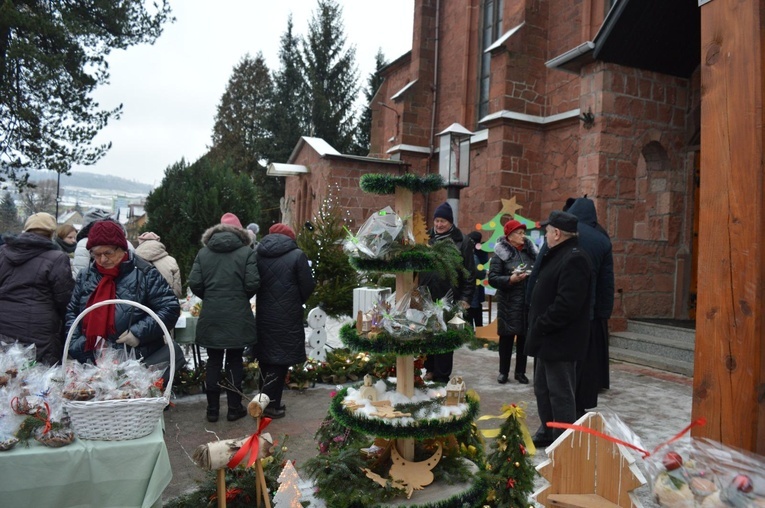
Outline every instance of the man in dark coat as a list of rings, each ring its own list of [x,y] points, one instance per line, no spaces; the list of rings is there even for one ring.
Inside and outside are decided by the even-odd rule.
[[[612,313],[614,302],[614,274],[612,248],[610,238],[598,230],[597,216],[594,203],[591,199],[585,197],[576,199],[569,209],[569,213],[579,218],[578,227],[579,245],[589,256],[592,263],[592,279],[593,289],[590,301],[590,339],[586,357],[577,366],[577,417],[584,415],[587,409],[597,407],[598,391],[609,387],[608,321]]]
[[[63,352],[63,322],[66,310],[74,285],[68,256],[57,248],[51,238],[56,229],[56,221],[49,213],[37,213],[27,219],[23,231],[18,237],[6,237],[7,243],[0,248],[0,340],[7,342],[18,342],[36,345],[36,361],[53,366],[61,361]]]
[[[206,367],[207,419],[212,422],[217,421],[219,416],[220,385],[221,373],[224,363],[233,389],[226,392],[228,405],[227,421],[234,421],[247,415],[247,409],[241,405],[244,348],[257,342],[256,324],[250,301],[260,286],[256,252],[250,247],[251,239],[237,217],[230,212],[221,216],[221,223],[206,230],[202,237],[203,248],[198,252],[188,279],[189,288],[203,303],[196,330],[196,344],[207,348],[208,360]]]
[[[576,363],[585,357],[589,336],[589,307],[591,284],[591,264],[588,256],[578,245],[576,216],[560,211],[552,211],[547,221],[543,222],[548,249],[547,253],[541,260],[537,279],[531,291],[531,303],[529,311],[529,327],[526,343],[526,353],[535,358],[534,388],[541,425],[533,439],[536,446],[547,446],[561,433],[560,429],[547,428],[547,422],[573,423],[576,419]]]
[[[269,232],[257,246],[260,287],[257,294],[257,307],[256,320],[259,340],[254,349],[264,380],[262,391],[269,396],[270,402],[265,411],[265,415],[272,418],[282,418],[285,414],[285,409],[281,402],[281,397],[289,367],[306,361],[304,320],[304,305],[316,286],[306,254],[296,245],[294,231],[287,224],[277,223],[270,227]]]
[[[473,242],[458,229],[454,224],[453,212],[451,206],[445,202],[437,207],[434,215],[433,228],[429,231],[430,239],[430,244],[440,241],[451,241],[459,251],[463,260],[464,272],[459,273],[458,282],[454,287],[449,280],[436,272],[420,272],[419,277],[419,285],[428,287],[431,297],[434,301],[443,298],[451,291],[455,306],[459,305],[463,311],[467,310],[470,306],[475,289],[476,269],[473,252],[474,248]],[[438,382],[448,383],[451,377],[453,365],[453,352],[440,354],[428,355],[425,365],[429,377],[432,372],[431,379]]]

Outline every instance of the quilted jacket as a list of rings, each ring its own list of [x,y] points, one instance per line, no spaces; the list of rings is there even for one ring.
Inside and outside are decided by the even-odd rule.
[[[262,363],[270,365],[292,365],[306,361],[304,319],[304,305],[315,288],[315,282],[306,255],[289,236],[278,234],[269,234],[263,238],[257,249],[261,285],[257,295],[257,317],[258,343],[255,348],[255,356]]]
[[[162,275],[149,263],[129,252],[128,259],[120,263],[120,273],[115,280],[117,299],[133,301],[142,304],[152,310],[170,331],[174,327],[180,314],[180,304]],[[115,342],[122,333],[129,329],[140,342],[136,352],[142,358],[148,357],[163,347],[165,343],[164,334],[160,326],[154,318],[139,308],[124,304],[117,304],[115,308],[115,335],[106,339],[119,347]],[[95,290],[102,277],[92,261],[87,269],[80,271],[66,312],[66,330],[69,331],[78,315],[86,309],[87,300]],[[69,345],[69,355],[82,362],[92,358],[92,352],[84,352],[85,340],[80,321]]]

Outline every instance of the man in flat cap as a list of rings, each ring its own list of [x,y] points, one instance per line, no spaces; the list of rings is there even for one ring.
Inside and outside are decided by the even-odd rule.
[[[543,447],[552,443],[563,430],[547,428],[547,422],[573,423],[576,419],[576,362],[582,360],[586,354],[590,328],[589,309],[591,285],[591,262],[588,256],[578,245],[577,217],[568,213],[556,210],[540,225],[544,229],[548,250],[538,261],[539,271],[531,292],[529,315],[529,326],[525,348],[527,355],[535,357],[534,388],[541,425],[533,438],[535,445]]]

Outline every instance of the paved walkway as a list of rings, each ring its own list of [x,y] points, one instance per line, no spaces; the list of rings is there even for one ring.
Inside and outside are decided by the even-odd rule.
[[[613,411],[642,439],[644,448],[650,449],[671,437],[690,422],[692,378],[621,363],[611,363],[611,388],[600,395],[599,407]],[[192,462],[190,456],[198,445],[219,439],[236,438],[251,434],[254,430],[254,422],[247,417],[234,423],[223,420],[209,424],[205,419],[206,400],[202,395],[181,398],[175,401],[175,407],[165,413],[167,443],[173,470],[173,480],[162,496],[165,501],[196,488],[198,483],[206,474]],[[503,404],[514,403],[526,404],[528,425],[532,433],[539,425],[532,385],[522,385],[513,381],[501,386],[496,381],[498,370],[498,353],[485,349],[472,351],[464,347],[455,352],[454,373],[462,375],[468,388],[476,391],[481,398],[480,415],[498,415]],[[268,429],[273,436],[288,435],[286,457],[295,460],[298,471],[305,460],[318,454],[313,437],[327,411],[333,386],[319,384],[302,392],[286,391],[282,400],[287,406],[287,417],[272,422]],[[327,326],[328,344],[338,346],[337,333],[340,323],[332,321]],[[651,501],[647,487],[638,490],[644,508],[657,506]],[[500,420],[479,422],[480,428],[499,427]],[[536,464],[546,458],[543,450],[534,459]],[[532,378],[532,361],[530,361],[527,375]]]

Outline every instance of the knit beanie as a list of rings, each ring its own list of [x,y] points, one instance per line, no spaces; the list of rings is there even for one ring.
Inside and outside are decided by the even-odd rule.
[[[525,230],[528,228],[523,224],[516,220],[511,220],[506,222],[504,226],[504,235],[507,236],[511,234],[514,231],[520,228]]]
[[[235,214],[229,212],[224,214],[221,218],[220,223],[223,224],[235,226],[242,229],[242,225],[239,219]]]
[[[478,231],[474,230],[467,234],[468,237],[473,241],[476,246],[481,243],[482,243],[482,234]]]
[[[138,238],[139,245],[146,241],[150,240],[154,240],[159,241],[161,237],[152,232],[146,232],[141,234]]]
[[[441,218],[446,220],[451,223],[454,223],[453,212],[451,207],[448,202],[444,202],[443,204],[439,205],[436,209],[434,214],[434,218]]]
[[[90,230],[86,246],[89,251],[95,246],[113,245],[127,251],[128,247],[125,233],[121,226],[116,222],[111,220],[102,220],[94,223]]]
[[[281,223],[276,223],[269,228],[269,234],[281,234],[287,236],[295,241],[296,237],[294,230],[289,226],[285,224]]]
[[[43,212],[39,212],[29,216],[24,225],[23,231],[26,232],[30,230],[38,230],[45,231],[51,234],[56,230],[57,226],[56,219],[50,214]]]
[[[249,224],[248,224],[246,229],[250,231],[254,234],[257,235],[259,232],[259,225],[255,223],[251,223]]]

